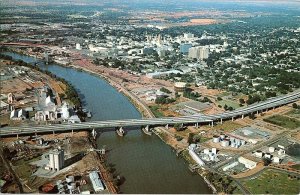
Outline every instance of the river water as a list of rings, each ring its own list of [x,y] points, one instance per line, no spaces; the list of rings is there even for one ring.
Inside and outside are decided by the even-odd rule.
[[[97,140],[98,147],[102,148],[104,146],[109,149],[108,158],[108,162],[113,164],[117,174],[125,177],[125,183],[120,187],[122,193],[188,193],[190,194],[211,193],[211,191],[207,186],[203,179],[198,175],[194,175],[189,171],[188,166],[183,159],[177,157],[170,147],[164,143],[155,135],[150,136],[146,135],[139,129],[129,129],[124,137],[120,137],[113,131],[106,131],[102,132]],[[141,115],[128,99],[117,91],[104,80],[98,77],[85,72],[82,72],[72,68],[64,67],[54,64],[45,65],[42,61],[37,60],[41,69],[46,69],[59,77],[63,78],[73,85],[80,95],[84,107],[93,113],[91,120],[123,119],[136,118],[141,118]],[[22,60],[29,63],[37,62],[35,58],[10,52],[5,52],[4,54],[11,56],[17,60]]]

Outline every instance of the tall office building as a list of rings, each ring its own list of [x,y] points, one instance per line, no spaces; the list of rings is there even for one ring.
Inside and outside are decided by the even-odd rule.
[[[198,46],[196,47],[191,47],[189,50],[189,52],[188,57],[191,58],[195,58],[200,60],[207,59],[209,55],[209,48],[208,48],[205,46]]]

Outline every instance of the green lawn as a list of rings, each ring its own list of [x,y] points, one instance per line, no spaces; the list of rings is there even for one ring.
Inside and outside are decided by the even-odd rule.
[[[217,104],[217,105],[221,105],[223,108],[225,104],[229,107],[233,107],[235,109],[241,107],[238,105],[240,104],[234,101],[228,100],[220,100],[222,101],[218,101]]]
[[[300,121],[293,118],[291,118],[284,116],[279,115],[275,115],[270,117],[269,118],[263,119],[266,123],[267,122],[280,126],[281,126],[285,128],[292,129],[296,129],[294,128],[300,127]]]
[[[159,106],[157,105],[153,106],[149,106],[150,109],[155,116],[155,117],[159,118],[160,117],[164,117],[163,113],[161,111],[160,113]]]
[[[259,177],[254,179],[248,180],[243,182],[244,186],[247,187],[249,191],[253,194],[298,194],[300,191],[300,181],[296,178],[289,177],[289,174],[275,170],[268,169],[258,176]]]
[[[294,109],[290,111],[286,114],[289,116],[296,118],[300,118],[300,109]]]

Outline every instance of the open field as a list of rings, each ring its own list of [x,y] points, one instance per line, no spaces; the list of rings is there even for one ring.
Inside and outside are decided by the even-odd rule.
[[[235,109],[240,107],[239,104],[239,103],[229,100],[220,100],[222,101],[218,101],[217,104],[222,106],[223,108],[225,104],[229,107],[231,107]]]
[[[267,193],[276,194],[298,194],[300,190],[299,185],[300,187],[300,181],[296,178],[290,177],[289,174],[285,173],[275,170],[270,170],[270,169],[265,171],[261,174],[255,179],[248,180],[243,182],[243,183],[249,190],[252,194],[269,194]]]
[[[219,124],[213,127],[214,130],[222,130],[226,132],[229,132],[237,129],[243,127],[243,126],[233,121],[226,121],[224,122],[222,123],[224,124]]]
[[[289,116],[296,118],[300,118],[300,109],[294,109],[290,111],[286,114]]]
[[[281,126],[285,128],[292,129],[296,129],[294,128],[300,127],[300,121],[293,118],[291,118],[284,116],[279,115],[276,115],[272,116],[268,118],[262,119],[266,122],[268,122],[276,125]]]

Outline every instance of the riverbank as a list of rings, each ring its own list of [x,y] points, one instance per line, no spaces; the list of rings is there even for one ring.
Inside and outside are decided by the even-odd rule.
[[[64,180],[67,175],[72,175],[82,179],[76,180],[81,191],[85,190],[94,191],[88,177],[88,173],[94,170],[99,172],[100,176],[106,187],[106,193],[118,193],[118,188],[115,184],[116,182],[113,178],[112,174],[108,171],[108,167],[106,165],[106,156],[97,152],[97,148],[95,146],[95,142],[91,137],[87,131],[79,131],[81,132],[53,134],[48,134],[39,136],[39,139],[43,139],[45,143],[49,143],[48,147],[40,147],[36,141],[32,140],[28,136],[16,138],[1,138],[1,141],[4,147],[6,158],[10,157],[9,161],[15,174],[22,184],[25,193],[36,193],[40,191],[40,187],[46,184],[55,185],[57,180]],[[58,147],[57,145],[64,150],[66,167],[51,177],[39,175],[42,172],[31,164],[40,159],[40,155],[47,150]],[[23,141],[23,145],[19,145],[18,147],[20,151],[14,155],[18,158],[13,157],[13,153],[7,153],[7,151],[13,149],[10,144],[21,140]],[[26,149],[30,155],[24,156],[19,153]],[[81,180],[85,180],[86,184],[82,184]],[[38,176],[38,179],[32,179],[32,178]]]
[[[126,178],[126,184],[122,185],[121,190],[125,193],[171,193],[211,193],[207,186],[201,177],[191,174],[188,169],[186,164],[183,159],[178,159],[169,147],[155,136],[142,135],[144,133],[138,130],[136,131],[129,131],[127,135],[123,138],[117,137],[114,132],[104,132],[97,140],[98,149],[102,145],[107,145],[110,149],[109,162],[117,165],[115,168],[119,173]],[[116,118],[123,118],[127,117],[134,118],[139,117],[133,106],[126,106],[118,105],[118,102],[126,103],[127,101],[121,99],[128,99],[121,95],[117,95],[115,90],[109,89],[107,82],[98,81],[97,79],[85,73],[86,71],[77,71],[65,68],[63,66],[47,65],[43,65],[39,62],[41,67],[50,71],[60,77],[67,78],[80,92],[84,97],[85,106],[89,107],[90,110],[94,111],[93,120],[102,120]],[[159,179],[152,178],[160,178],[167,181],[165,186],[160,186],[156,184]],[[147,156],[146,158],[132,158],[138,155]],[[179,187],[177,183],[181,183],[186,187]],[[106,117],[108,111],[114,114]],[[137,167],[144,168],[136,172]],[[24,59],[30,62],[35,59]],[[16,56],[17,59],[23,59],[19,56]],[[157,158],[157,154],[160,154],[160,158]],[[143,173],[147,170],[147,176]],[[152,162],[149,165],[149,159]],[[138,180],[135,178],[144,178]],[[149,184],[153,186],[148,188]],[[98,112],[96,111],[105,111],[106,112]],[[98,88],[102,90],[94,90]],[[139,147],[135,146],[139,143]],[[180,178],[177,177],[178,173]],[[106,106],[102,106],[104,103]],[[138,185],[141,187],[136,187]]]

